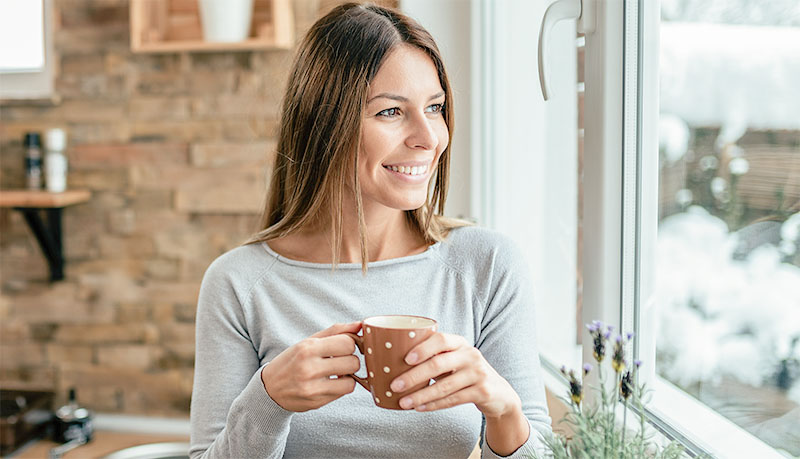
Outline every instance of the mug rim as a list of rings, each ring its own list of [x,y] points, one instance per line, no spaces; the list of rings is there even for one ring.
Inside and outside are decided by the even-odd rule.
[[[437,325],[437,321],[429,317],[414,315],[392,314],[388,314],[382,315],[371,316],[362,320],[362,325],[367,326],[384,329],[399,330],[428,328]],[[381,318],[413,318],[422,319],[428,323],[419,326],[411,327],[397,327],[374,324],[375,323],[368,323],[373,319],[379,319]]]

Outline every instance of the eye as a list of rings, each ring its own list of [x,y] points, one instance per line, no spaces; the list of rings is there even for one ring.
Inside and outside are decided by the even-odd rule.
[[[379,112],[376,116],[378,116],[390,118],[398,115],[399,113],[399,109],[398,107],[394,107],[392,108],[386,109]]]
[[[444,104],[442,103],[440,104],[434,104],[428,107],[426,110],[429,113],[433,113],[435,114],[442,113],[444,109]]]

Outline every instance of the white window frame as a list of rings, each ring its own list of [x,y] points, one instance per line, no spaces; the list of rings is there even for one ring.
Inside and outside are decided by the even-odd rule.
[[[670,439],[678,439],[692,456],[705,452],[715,457],[783,457],[774,449],[655,374],[655,317],[651,312],[655,303],[655,254],[658,218],[658,26],[660,22],[660,2],[647,0],[583,0],[594,2],[596,30],[587,34],[585,42],[583,270],[583,322],[597,319],[614,326],[619,330],[636,332],[636,337],[627,354],[644,361],[641,377],[655,391],[646,411],[649,423]],[[558,127],[565,119],[558,109],[568,103],[562,94],[574,94],[574,87],[558,88],[560,78],[572,71],[549,63],[551,101],[545,106],[539,95],[535,72],[530,72],[526,94],[505,73],[525,68],[526,62],[535,62],[536,26],[549,2],[471,0],[472,34],[472,104],[471,213],[481,224],[513,233],[520,209],[507,199],[507,152],[522,145],[511,127],[515,118],[527,118],[530,126],[526,133],[534,148],[564,148],[558,141]],[[566,346],[563,353],[541,356],[548,388],[557,395],[565,393],[566,386],[556,369],[562,364],[579,365],[581,357],[571,358],[577,348]],[[562,216],[542,203],[542,207],[525,211],[547,220],[531,231],[535,246],[543,247],[549,225]],[[538,308],[559,308],[567,297],[539,290]],[[514,32],[514,18],[524,18],[534,35],[530,41],[518,40],[522,33]],[[585,329],[583,333],[582,361],[593,362],[591,340]],[[569,33],[550,38],[551,48],[561,39],[574,48],[574,20]],[[537,97],[521,109],[517,99],[529,99],[532,92]],[[549,198],[563,190],[547,188]],[[575,208],[561,209],[565,219]],[[564,53],[550,48],[550,54],[564,57]],[[534,267],[536,254],[526,253]],[[539,328],[563,325],[539,323]],[[534,269],[533,279],[544,278]],[[556,290],[562,285],[549,285],[548,290]],[[562,59],[574,62],[574,55]],[[533,173],[532,181],[543,177]]]
[[[669,437],[679,440],[691,454],[707,453],[715,457],[742,457],[783,458],[781,454],[759,439],[670,384],[655,374],[655,314],[651,313],[655,303],[655,255],[658,219],[658,71],[660,3],[641,0],[597,1],[597,31],[586,36],[585,161],[585,201],[584,226],[593,230],[584,232],[584,318],[595,318],[638,333],[630,353],[646,362],[641,377],[653,389],[652,399],[646,411],[649,422]],[[584,346],[584,359],[588,361],[592,352],[589,346]]]
[[[539,28],[530,26],[543,16],[546,5],[525,0],[494,1],[472,0],[472,64],[471,107],[472,165],[471,198],[472,214],[481,225],[499,230],[513,238],[527,258],[535,291],[537,322],[536,332],[544,364],[580,365],[580,347],[574,343],[578,332],[575,318],[577,262],[577,115],[575,24],[562,23],[553,28],[553,35],[563,40],[553,40],[551,50],[557,58],[552,63],[553,104],[545,103],[537,91],[536,42]],[[558,150],[557,156],[547,153]]]
[[[52,0],[39,0],[43,2],[44,64],[43,70],[38,71],[7,73],[0,73],[0,101],[6,102],[23,101],[38,101],[42,100],[55,103],[58,99],[55,90],[54,81],[57,69],[53,43],[53,18],[54,12]]]

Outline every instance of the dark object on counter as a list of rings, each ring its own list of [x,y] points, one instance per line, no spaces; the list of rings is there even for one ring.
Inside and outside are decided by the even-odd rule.
[[[73,388],[69,390],[69,400],[67,404],[59,408],[55,414],[55,426],[53,440],[59,443],[69,442],[79,438],[85,438],[87,442],[91,440],[93,435],[92,414],[88,409],[79,406],[76,399],[76,390]]]
[[[25,158],[26,185],[27,189],[34,190],[41,190],[43,183],[43,159],[41,138],[39,133],[35,132],[27,132],[24,138],[24,145],[26,149]]]
[[[68,451],[91,441],[94,432],[91,412],[87,409],[79,406],[76,399],[76,391],[72,387],[69,392],[69,399],[68,404],[61,407],[55,412],[53,439],[55,442],[64,444],[50,450],[50,459],[59,458]]]
[[[52,408],[54,393],[49,391],[38,391],[2,389],[0,393],[0,455],[5,456],[18,448],[30,440],[43,438],[50,435],[53,417]]]

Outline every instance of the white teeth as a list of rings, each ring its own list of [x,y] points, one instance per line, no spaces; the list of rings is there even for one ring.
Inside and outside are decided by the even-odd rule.
[[[422,166],[385,166],[389,169],[393,171],[413,176],[425,174],[427,171],[427,164]]]

